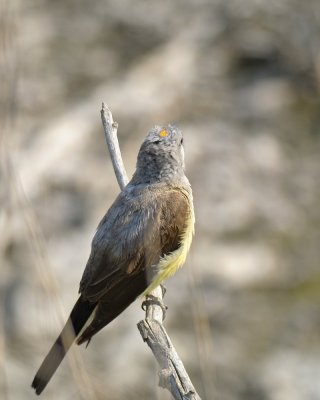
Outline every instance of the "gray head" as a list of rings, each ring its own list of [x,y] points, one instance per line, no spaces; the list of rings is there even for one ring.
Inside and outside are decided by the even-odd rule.
[[[146,138],[142,144],[138,155],[136,171],[133,177],[133,183],[148,183],[160,181],[170,181],[176,179],[184,175],[184,159],[183,138],[181,130],[172,124],[167,126],[156,126],[150,130]]]

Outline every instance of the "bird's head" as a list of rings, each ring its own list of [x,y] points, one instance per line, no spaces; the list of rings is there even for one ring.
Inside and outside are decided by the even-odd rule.
[[[150,182],[156,180],[168,180],[184,173],[184,159],[183,138],[181,130],[174,125],[169,125],[167,126],[156,126],[150,130],[146,138],[142,144],[138,155],[136,175],[138,174],[140,177]]]

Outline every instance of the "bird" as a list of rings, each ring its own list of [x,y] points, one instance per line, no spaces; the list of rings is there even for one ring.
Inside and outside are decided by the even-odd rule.
[[[139,150],[135,171],[131,179],[117,197],[97,227],[91,246],[91,252],[80,282],[78,298],[65,325],[38,370],[31,385],[37,395],[41,394],[56,371],[71,345],[75,342],[79,345],[87,342],[87,346],[94,335],[112,321],[140,296],[145,296],[171,276],[184,264],[191,245],[195,222],[192,191],[190,183],[185,174],[183,136],[181,130],[175,125],[164,126],[156,125],[148,133]]]

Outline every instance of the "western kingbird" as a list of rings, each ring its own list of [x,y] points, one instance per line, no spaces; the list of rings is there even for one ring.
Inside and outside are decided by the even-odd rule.
[[[92,242],[91,253],[80,283],[80,296],[73,308],[68,321],[37,372],[32,385],[38,395],[42,392],[63,359],[74,340],[79,344],[90,341],[93,335],[108,324],[124,310],[140,295],[146,295],[174,273],[184,263],[191,244],[195,223],[191,186],[184,172],[184,154],[182,133],[177,127],[170,125],[166,127],[155,126],[149,133],[140,148],[137,160],[136,170],[131,180],[118,196],[98,226]]]

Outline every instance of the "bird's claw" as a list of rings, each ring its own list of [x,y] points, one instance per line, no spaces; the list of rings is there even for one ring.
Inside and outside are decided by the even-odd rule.
[[[141,307],[143,311],[146,311],[147,307],[154,305],[155,305],[159,306],[162,310],[163,314],[163,320],[164,320],[166,316],[166,312],[168,308],[164,303],[163,301],[156,297],[152,295],[147,295],[145,300],[142,302]],[[161,286],[162,288],[162,285]]]

